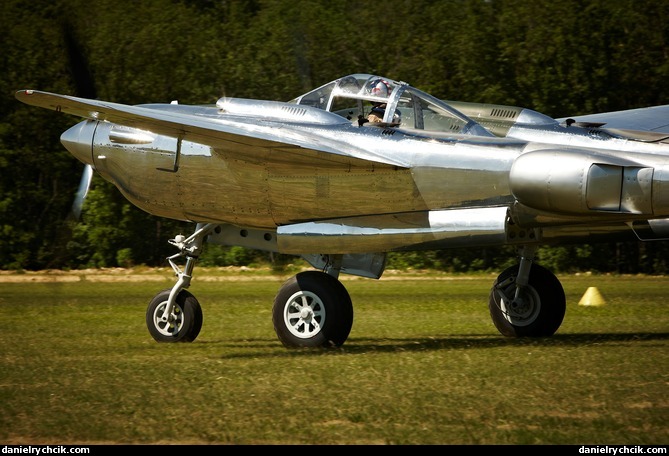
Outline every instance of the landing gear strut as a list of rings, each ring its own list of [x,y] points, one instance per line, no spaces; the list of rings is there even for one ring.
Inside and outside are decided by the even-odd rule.
[[[201,329],[203,320],[202,311],[199,303],[193,295],[185,289],[190,286],[193,269],[201,251],[205,237],[218,225],[215,224],[197,224],[195,232],[187,238],[181,235],[177,236],[168,242],[179,249],[179,253],[171,256],[168,260],[178,279],[176,284],[170,289],[162,290],[151,300],[146,313],[146,324],[151,335],[157,342],[190,342],[196,339]],[[181,257],[186,257],[186,262],[183,272],[174,261]]]

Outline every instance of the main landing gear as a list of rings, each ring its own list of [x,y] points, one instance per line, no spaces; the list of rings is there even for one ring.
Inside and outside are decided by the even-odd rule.
[[[279,339],[285,347],[291,348],[306,347],[337,347],[342,345],[346,340],[352,327],[353,319],[353,309],[350,297],[346,289],[337,278],[324,272],[316,271],[305,271],[298,274],[284,283],[277,294],[274,301],[272,316],[275,331]]]
[[[561,325],[566,311],[566,300],[563,288],[558,279],[548,270],[537,264],[532,264],[536,247],[532,246],[522,247],[520,264],[511,267],[502,272],[493,284],[489,297],[489,309],[492,320],[498,330],[502,335],[510,337],[544,337],[553,335]]]
[[[341,268],[342,255],[328,256],[323,271],[307,271],[299,273],[285,282],[280,288],[274,299],[272,314],[273,325],[278,338],[284,346],[289,348],[312,347],[337,347],[343,345],[350,333],[353,321],[353,307],[349,293],[338,279]],[[532,264],[536,247],[527,246],[521,249],[521,263],[503,271],[495,281],[491,289],[488,306],[493,323],[501,334],[510,337],[543,337],[553,335],[562,323],[566,308],[565,294],[559,280],[548,270],[536,264]],[[186,290],[190,284],[194,267],[206,236],[216,228],[216,224],[198,224],[195,231],[190,237],[178,236],[169,242],[178,248],[180,252],[167,259],[178,277],[177,282],[172,288],[160,291],[151,301],[146,312],[146,322],[151,335],[157,342],[193,342],[199,334],[203,320],[201,307],[196,298]],[[176,264],[174,260],[185,256],[186,262],[183,272]]]

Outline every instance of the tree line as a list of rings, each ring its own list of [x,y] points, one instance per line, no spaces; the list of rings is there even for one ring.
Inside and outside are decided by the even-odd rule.
[[[0,109],[0,269],[27,269],[165,265],[165,257],[173,253],[166,240],[193,230],[189,224],[150,216],[128,203],[113,186],[95,175],[80,220],[71,218],[71,207],[84,167],[60,145],[60,134],[80,119],[20,104],[14,97],[15,90],[29,88],[131,104],[177,101],[186,104],[209,104],[224,96],[288,100],[338,77],[353,73],[376,73],[407,82],[440,98],[525,106],[556,118],[669,103],[669,2],[659,0],[640,3],[629,0],[560,1],[470,0],[372,2],[315,0],[181,0],[150,0],[139,2],[64,0],[6,0],[1,7],[4,27],[1,43]],[[667,242],[541,247],[538,260],[557,271],[580,270],[669,273]],[[487,248],[390,254],[388,267],[436,268],[447,271],[498,270],[516,261],[512,248]],[[207,246],[202,262],[207,265],[282,264],[290,259],[237,247]]]

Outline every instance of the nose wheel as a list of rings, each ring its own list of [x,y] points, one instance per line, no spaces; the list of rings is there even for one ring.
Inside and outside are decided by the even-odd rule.
[[[200,304],[192,294],[185,290],[180,291],[175,300],[175,304],[170,311],[166,311],[168,307],[168,301],[171,289],[160,291],[151,301],[146,311],[146,324],[151,335],[157,342],[192,342],[198,335],[202,326],[203,316]]]

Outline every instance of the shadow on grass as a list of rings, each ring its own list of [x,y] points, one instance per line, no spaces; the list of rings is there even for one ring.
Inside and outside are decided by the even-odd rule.
[[[403,338],[350,338],[343,346],[336,348],[310,348],[292,349],[284,348],[277,340],[257,339],[199,342],[205,344],[220,344],[232,348],[248,348],[251,352],[226,354],[220,357],[224,359],[237,358],[255,358],[259,356],[258,349],[267,349],[265,355],[269,357],[284,356],[288,357],[339,354],[387,353],[400,352],[420,352],[434,350],[471,350],[501,347],[558,347],[600,345],[617,345],[637,342],[662,341],[669,340],[669,333],[587,333],[583,334],[557,334],[551,337],[537,338],[508,338],[496,336],[468,335],[461,335],[449,337]]]

